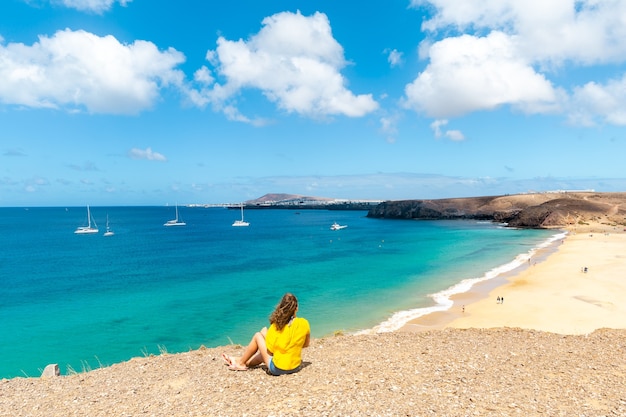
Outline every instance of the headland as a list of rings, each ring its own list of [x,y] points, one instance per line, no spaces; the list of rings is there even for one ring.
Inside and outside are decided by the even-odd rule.
[[[488,220],[503,223],[511,227],[530,228],[574,228],[589,225],[626,226],[626,193],[601,193],[590,191],[557,191],[553,192],[495,196],[426,200],[411,200],[383,202],[369,211],[368,217],[413,220],[469,219]]]

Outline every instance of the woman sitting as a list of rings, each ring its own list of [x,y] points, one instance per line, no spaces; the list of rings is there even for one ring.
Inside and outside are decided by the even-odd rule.
[[[300,370],[302,364],[301,355],[302,349],[310,345],[310,326],[307,320],[296,316],[298,309],[297,297],[290,293],[286,293],[269,318],[270,324],[269,330],[265,327],[255,334],[246,348],[242,356],[238,358],[231,357],[225,354],[222,355],[230,370],[247,370],[263,363],[267,365],[268,371],[271,375],[278,375],[294,373]]]

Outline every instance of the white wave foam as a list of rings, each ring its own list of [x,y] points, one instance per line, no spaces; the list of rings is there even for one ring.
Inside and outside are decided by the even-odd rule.
[[[556,241],[564,238],[568,232],[562,232],[552,236],[534,248],[527,252],[516,256],[514,260],[506,264],[496,267],[485,273],[482,277],[466,279],[440,292],[428,295],[436,302],[434,306],[419,308],[396,312],[390,318],[371,329],[367,329],[356,332],[355,334],[370,334],[396,331],[412,320],[439,311],[445,311],[451,308],[453,304],[451,297],[456,294],[468,292],[475,284],[486,281],[513,270],[531,259],[538,250],[548,247]]]

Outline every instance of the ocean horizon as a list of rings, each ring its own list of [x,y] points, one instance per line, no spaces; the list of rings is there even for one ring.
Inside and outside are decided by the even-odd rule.
[[[84,371],[147,355],[248,342],[251,334],[267,324],[269,315],[284,292],[293,292],[300,301],[299,315],[310,320],[313,337],[323,337],[337,332],[390,331],[421,315],[451,307],[450,295],[468,290],[474,283],[489,279],[522,265],[537,249],[558,238],[560,231],[511,229],[491,222],[464,220],[411,221],[366,218],[367,211],[262,209],[244,211],[249,227],[231,227],[232,222],[241,217],[239,210],[178,206],[179,217],[187,226],[163,227],[165,222],[175,217],[175,206],[151,207],[90,207],[100,232],[88,235],[74,235],[76,227],[87,225],[86,207],[0,208],[0,259],[4,278],[0,308],[4,338],[0,348],[0,378],[39,376],[46,364],[57,363],[63,374]],[[103,237],[107,217],[114,236]],[[348,226],[340,230],[330,230],[334,222]]]

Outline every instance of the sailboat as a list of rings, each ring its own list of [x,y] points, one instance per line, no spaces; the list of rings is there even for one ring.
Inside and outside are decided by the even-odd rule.
[[[92,217],[90,213],[90,208],[88,204],[87,209],[87,213],[88,225],[86,226],[81,226],[77,228],[74,232],[76,234],[91,234],[98,233],[98,229],[95,221]],[[93,222],[93,228],[92,225],[92,220]]]
[[[106,222],[106,230],[104,234],[104,236],[113,236],[114,234],[114,232],[110,230],[109,225],[108,215],[107,213]]]
[[[173,226],[186,226],[186,223],[180,220],[179,219],[178,211],[178,207],[176,204],[176,215],[175,219],[167,221],[168,222],[164,223],[164,226],[168,227]]]
[[[231,225],[236,227],[249,226],[249,222],[244,221],[244,215],[243,208],[243,204],[241,204],[241,220],[237,220]]]

